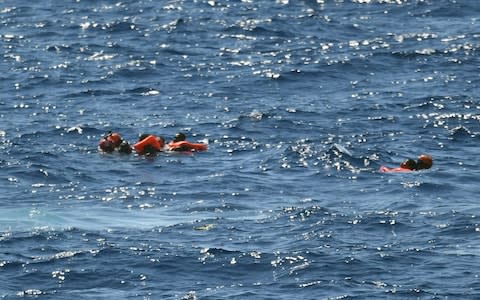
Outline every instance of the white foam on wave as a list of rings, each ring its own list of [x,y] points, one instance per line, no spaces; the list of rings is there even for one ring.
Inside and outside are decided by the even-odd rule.
[[[61,230],[71,228],[96,231],[109,230],[114,230],[118,228],[148,229],[159,227],[167,227],[186,222],[193,222],[199,218],[207,218],[212,217],[205,213],[201,217],[197,213],[195,216],[182,214],[174,214],[166,208],[162,207],[149,208],[148,210],[118,209],[110,207],[88,207],[87,206],[68,209],[59,209],[47,207],[42,207],[30,208],[26,207],[2,209],[0,213],[0,232],[16,232],[21,231],[25,232],[38,231]]]

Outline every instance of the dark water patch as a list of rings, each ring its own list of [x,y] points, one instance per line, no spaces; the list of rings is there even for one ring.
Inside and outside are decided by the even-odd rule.
[[[469,129],[463,126],[459,126],[454,128],[453,128],[450,130],[451,138],[456,141],[463,141],[468,140],[474,137],[476,137],[476,135],[472,133]]]

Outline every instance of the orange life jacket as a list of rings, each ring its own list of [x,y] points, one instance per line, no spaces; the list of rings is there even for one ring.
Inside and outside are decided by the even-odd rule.
[[[151,135],[133,145],[133,147],[138,154],[144,154],[145,147],[150,146],[154,149],[158,151],[160,151],[162,150],[162,146],[155,135]]]
[[[117,147],[121,144],[122,140],[121,136],[117,133],[110,133],[104,138],[108,141],[113,144],[114,147]]]
[[[172,151],[206,151],[208,148],[207,144],[199,143],[193,143],[185,141],[173,142],[173,141],[168,144],[168,149]]]

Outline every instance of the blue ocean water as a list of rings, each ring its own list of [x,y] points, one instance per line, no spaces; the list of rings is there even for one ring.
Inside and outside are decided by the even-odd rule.
[[[480,41],[479,20],[480,2],[445,0],[301,0],[252,1],[248,0],[34,1],[2,0],[0,6],[1,71],[0,76],[0,298],[83,299],[480,299],[480,228],[478,148],[480,137]],[[98,138],[110,130],[119,132],[132,143],[145,131],[171,138],[181,130],[190,140],[208,142],[209,151],[190,155],[164,153],[153,158],[97,153]],[[433,155],[435,165],[430,170],[406,174],[379,174],[380,165],[396,166],[403,160],[423,153]]]

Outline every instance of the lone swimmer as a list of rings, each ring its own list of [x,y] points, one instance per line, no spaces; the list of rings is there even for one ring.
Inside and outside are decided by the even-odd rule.
[[[431,168],[433,164],[433,161],[431,156],[426,154],[423,154],[418,157],[416,161],[412,159],[408,159],[402,162],[398,168],[390,168],[383,166],[380,167],[380,172],[406,172],[422,170]]]

